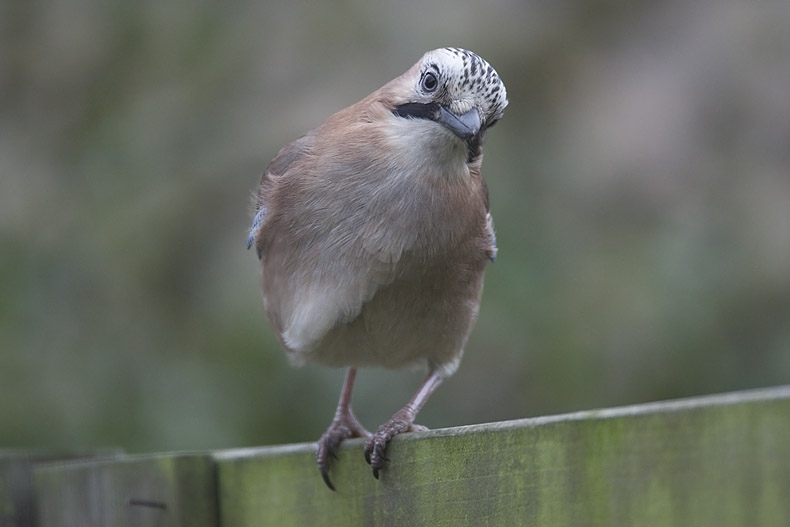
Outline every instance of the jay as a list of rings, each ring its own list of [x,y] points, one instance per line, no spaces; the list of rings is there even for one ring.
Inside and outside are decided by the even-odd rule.
[[[413,67],[360,101],[334,115],[280,151],[263,174],[255,196],[255,214],[247,246],[254,247],[259,258],[264,309],[281,346],[295,365],[309,363],[348,368],[334,419],[318,442],[317,460],[324,482],[334,491],[329,475],[330,461],[344,438],[366,437],[364,455],[376,479],[385,464],[387,444],[395,435],[419,428],[414,419],[436,388],[458,368],[468,336],[478,315],[485,265],[497,252],[486,184],[481,176],[482,146],[487,130],[501,118],[508,102],[505,87],[494,69],[477,54],[457,47],[428,51]],[[371,435],[352,413],[351,396],[358,367],[398,368],[412,365],[426,366],[428,375],[411,400]]]

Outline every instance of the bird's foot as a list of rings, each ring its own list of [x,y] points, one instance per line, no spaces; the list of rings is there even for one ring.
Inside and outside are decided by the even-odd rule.
[[[385,454],[388,444],[392,438],[401,433],[413,431],[425,431],[429,429],[425,426],[414,424],[410,415],[405,408],[393,415],[391,419],[379,427],[375,433],[366,442],[364,452],[365,459],[371,466],[373,475],[377,480],[379,477],[379,472],[384,466],[386,461],[389,461]]]
[[[329,472],[330,458],[337,458],[336,453],[343,440],[356,437],[370,437],[371,435],[359,422],[349,408],[348,410],[337,414],[329,427],[318,441],[316,456],[320,472],[325,483],[333,492],[335,488],[329,477]]]

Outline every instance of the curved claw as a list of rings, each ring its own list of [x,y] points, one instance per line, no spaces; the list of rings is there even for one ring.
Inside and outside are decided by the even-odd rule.
[[[335,488],[329,477],[330,457],[337,459],[336,452],[343,440],[354,437],[369,437],[370,433],[362,426],[352,412],[350,403],[351,395],[356,374],[356,368],[348,368],[335,416],[330,426],[318,441],[316,455],[317,461],[322,478],[329,489],[334,492]]]
[[[330,457],[337,459],[335,451],[343,439],[337,433],[337,429],[333,430],[331,427],[321,438],[318,442],[316,457],[320,472],[327,487],[334,491],[335,488],[329,477],[329,473]]]
[[[380,469],[384,468],[385,464],[391,460],[385,456],[386,444],[384,445],[375,444],[372,449],[374,453],[372,456],[367,456],[367,458],[372,458],[372,461],[368,461],[372,468],[372,472],[375,479],[379,480],[379,473]]]
[[[385,454],[389,438],[384,443],[374,436],[366,444],[364,453],[366,462],[372,467],[375,476],[378,480],[378,470],[383,468],[384,464],[389,461]]]
[[[336,490],[329,477],[330,458],[338,459],[337,452],[342,442],[346,439],[354,437],[369,436],[369,433],[358,422],[350,411],[339,418],[336,418],[319,440],[317,444],[316,457],[317,462],[322,478],[329,489]]]
[[[384,467],[385,463],[390,460],[385,455],[386,443],[382,444],[377,441],[376,436],[372,437],[366,442],[364,454],[366,462],[371,466],[373,475],[375,479],[379,479],[379,470]]]
[[[357,437],[361,434],[359,429],[349,427],[346,423],[335,421],[318,441],[316,454],[316,458],[322,478],[329,489],[334,491],[335,488],[329,477],[330,458],[338,459],[337,451],[343,440],[352,437]]]
[[[326,466],[320,466],[320,472],[323,480],[326,485],[330,490],[334,491],[336,490],[333,484],[330,479],[328,471],[328,465]]]
[[[392,438],[401,433],[412,430],[412,424],[397,414],[385,423],[366,441],[364,453],[366,462],[371,466],[374,478],[379,479],[379,473],[390,459],[386,456],[386,450],[388,445]]]
[[[379,427],[375,434],[368,438],[365,444],[365,458],[372,468],[373,476],[378,480],[380,471],[388,460],[385,455],[388,444],[392,438],[403,432],[428,429],[419,425],[414,424],[415,416],[425,403],[428,398],[443,380],[442,375],[432,370],[409,403],[397,412],[385,423]]]
[[[365,447],[365,459],[371,467],[374,478],[379,479],[379,472],[389,460],[385,455],[388,442],[391,440],[391,437],[387,438],[386,435],[380,436],[378,432],[369,439]]]

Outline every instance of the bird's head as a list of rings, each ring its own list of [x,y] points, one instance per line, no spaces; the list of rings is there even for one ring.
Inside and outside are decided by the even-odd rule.
[[[426,53],[419,62],[397,80],[402,89],[392,111],[395,115],[405,118],[431,120],[445,127],[468,145],[470,158],[477,154],[485,130],[491,127],[503,116],[503,112],[508,103],[505,87],[495,70],[483,59],[473,52],[458,48],[440,48]]]

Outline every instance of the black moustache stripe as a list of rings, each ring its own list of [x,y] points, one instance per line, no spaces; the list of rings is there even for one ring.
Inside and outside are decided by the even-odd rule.
[[[393,113],[399,117],[410,118],[415,118],[432,120],[436,120],[439,108],[438,103],[419,103],[413,102],[399,105],[393,109]]]

